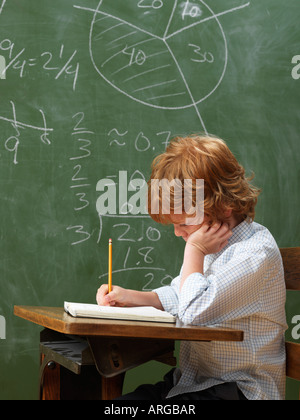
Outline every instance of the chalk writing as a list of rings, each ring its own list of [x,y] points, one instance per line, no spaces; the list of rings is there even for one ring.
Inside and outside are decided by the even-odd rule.
[[[123,49],[123,54],[129,55],[130,59],[129,64],[129,66],[131,66],[134,64],[138,64],[136,65],[142,66],[145,62],[147,58],[146,54],[141,50],[137,50],[134,48],[130,51],[127,46]]]
[[[161,233],[157,224],[156,227],[149,225],[151,222],[149,216],[144,216],[138,226],[131,224],[131,220],[141,216],[120,216],[114,216],[123,219],[124,221],[112,225],[112,229],[110,233],[116,243],[120,243],[118,258],[116,264],[122,267],[118,269],[114,267],[113,276],[119,274],[138,270],[145,273],[139,277],[144,284],[141,285],[142,290],[151,290],[155,287],[169,284],[173,277],[166,273],[164,268],[158,267],[156,261],[157,254],[155,246],[161,239]],[[99,235],[99,243],[101,239],[103,219],[106,216],[99,215],[101,227],[101,232]],[[100,279],[107,277],[106,273],[99,276]]]
[[[69,76],[73,78],[73,89],[75,92],[79,71],[79,63],[75,61],[77,50],[73,51],[71,55],[67,55],[65,52],[65,47],[62,43],[58,52],[48,51],[42,52],[40,55],[33,57],[28,56],[27,49],[24,48],[17,50],[14,42],[9,39],[5,39],[0,42],[0,50],[8,53],[8,61],[2,73],[7,72],[10,68],[18,71],[19,77],[22,78],[29,74],[31,68],[36,67],[40,70],[44,71],[48,73],[53,73],[55,80],[57,80],[64,75]]]
[[[36,126],[32,125],[19,121],[18,122],[15,104],[11,100],[12,112],[12,118],[8,118],[0,115],[0,122],[3,121],[10,124],[13,129],[12,135],[5,138],[4,145],[5,149],[9,152],[13,153],[13,161],[15,165],[18,164],[18,152],[22,137],[21,135],[26,129],[30,129],[41,133],[39,137],[43,144],[50,145],[51,141],[49,137],[50,133],[53,132],[53,128],[48,128],[47,125],[45,114],[41,108],[39,111],[42,117],[43,125],[41,126]]]
[[[181,8],[183,9],[182,14],[182,20],[183,20],[188,16],[192,18],[197,18],[201,16],[202,16],[203,13],[199,5],[195,3],[190,3],[190,1],[188,0],[186,2],[182,3]]]
[[[148,273],[143,277],[148,280],[147,281],[145,285],[143,286],[142,290],[145,291],[152,291],[157,285],[155,275],[154,273]],[[159,286],[168,286],[173,279],[173,278],[171,275],[167,274],[162,277],[159,278]]]
[[[0,316],[0,340],[5,340],[6,338],[6,320],[4,316]]]
[[[113,270],[113,275],[122,274],[126,272],[145,271],[144,278],[146,281],[141,288],[144,291],[150,291],[157,287],[161,286],[165,286],[169,285],[173,278],[171,275],[165,273],[166,269],[159,267],[146,267],[138,266],[136,267],[130,267],[118,269]],[[108,273],[104,273],[99,276],[100,280],[106,281]],[[142,283],[142,276],[141,281]]]
[[[6,61],[5,57],[0,55],[0,80],[2,79],[6,79]]]
[[[214,61],[214,57],[212,53],[208,52],[201,52],[201,47],[197,45],[193,44],[189,44],[189,48],[190,47],[194,48],[195,58],[191,58],[191,61],[198,63],[206,63],[204,62],[213,63]],[[196,57],[197,55],[197,59]]]
[[[96,191],[101,191],[100,197],[97,199],[96,206],[98,213],[100,225],[98,243],[102,242],[103,231],[107,224],[108,219],[112,220],[109,235],[114,238],[118,251],[118,256],[115,260],[113,271],[114,278],[119,275],[124,277],[124,273],[133,273],[137,271],[141,282],[140,289],[147,291],[159,286],[169,284],[172,279],[171,275],[167,273],[165,269],[160,267],[157,260],[160,255],[156,248],[162,238],[161,227],[152,221],[143,202],[144,195],[139,196],[140,190],[136,190],[135,185],[143,186],[146,182],[146,178],[142,171],[137,169],[130,174],[126,171],[118,171],[117,174],[112,173],[107,175],[96,184]],[[172,135],[170,130],[154,132],[144,131],[134,132],[126,128],[114,127],[107,132],[107,141],[109,146],[120,152],[127,148],[131,148],[133,153],[143,153],[149,151],[165,149],[169,143]],[[98,212],[100,203],[103,209],[111,204],[112,209],[119,210],[112,212],[106,211]],[[99,275],[100,280],[106,279],[107,273]],[[79,232],[83,237],[87,236],[83,228]],[[138,218],[140,223],[135,224]],[[143,209],[147,211],[134,211]]]
[[[202,126],[204,132],[208,132],[199,109],[198,105],[210,97],[220,85],[224,78],[228,62],[228,49],[226,37],[222,26],[218,17],[249,7],[250,2],[241,5],[216,14],[203,0],[193,4],[188,0],[179,5],[178,0],[174,1],[166,26],[162,28],[158,25],[156,30],[151,32],[143,27],[130,22],[128,18],[111,14],[110,9],[106,9],[106,3],[101,0],[96,9],[74,5],[75,8],[88,11],[94,14],[91,26],[89,47],[91,60],[98,74],[108,83],[118,91],[135,101],[154,108],[163,109],[177,109],[194,108]],[[162,1],[145,1],[137,2],[136,14],[160,13],[166,2]],[[173,22],[179,10],[183,27],[174,31]],[[181,50],[186,47],[180,43],[178,35],[185,31],[187,40],[186,51]],[[186,60],[187,53],[191,64],[190,73],[186,73],[182,56]],[[211,32],[214,36],[212,50],[207,51],[207,45],[212,43]],[[214,29],[204,31],[207,24],[214,25]],[[201,36],[201,43],[193,42]],[[206,74],[210,65],[209,80]],[[161,71],[167,69],[166,73]]]
[[[163,1],[161,0],[140,0],[138,3],[138,7],[141,8],[146,8],[160,9],[163,5]]]
[[[154,136],[147,135],[142,131],[132,134],[129,130],[123,131],[118,130],[117,128],[114,128],[108,132],[108,137],[109,145],[113,147],[130,147],[134,146],[134,149],[138,152],[145,152],[149,150],[155,151],[156,149],[160,150],[162,148],[156,144],[159,142],[159,145],[162,144],[164,149],[168,146],[171,138],[171,131],[163,131],[155,133]],[[134,138],[134,141],[131,139]]]
[[[117,238],[118,241],[136,242],[140,242],[146,239],[152,242],[158,242],[161,238],[161,234],[158,228],[150,226],[146,229],[143,222],[141,222],[141,233],[137,234],[136,230],[132,229],[131,225],[128,223],[121,223],[113,225],[113,229],[118,228],[119,232],[118,231],[119,236]],[[121,234],[119,234],[120,232],[121,230]]]
[[[68,159],[75,164],[73,168],[70,188],[74,193],[76,200],[73,210],[76,212],[81,212],[90,206],[90,200],[88,194],[91,185],[88,177],[84,172],[87,166],[83,164],[91,157],[91,151],[92,139],[95,133],[87,128],[83,126],[85,115],[83,112],[77,112],[72,118],[76,123],[73,129],[72,135],[72,141],[74,141],[77,146],[77,153]],[[76,225],[74,226],[69,226],[66,230],[74,230],[78,236],[78,240],[72,242],[72,245],[77,245],[90,239],[93,233],[87,232],[83,225]]]
[[[7,0],[2,0],[2,2],[0,4],[0,16],[3,11],[5,4]]]

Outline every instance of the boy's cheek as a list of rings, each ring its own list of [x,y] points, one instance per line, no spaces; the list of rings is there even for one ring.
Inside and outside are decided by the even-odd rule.
[[[199,226],[192,226],[189,228],[188,229],[187,234],[190,235],[195,232],[199,230],[202,225],[197,225]]]

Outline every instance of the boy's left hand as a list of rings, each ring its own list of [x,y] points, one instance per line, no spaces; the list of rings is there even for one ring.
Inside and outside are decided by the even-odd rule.
[[[228,239],[232,236],[232,232],[229,227],[226,223],[217,222],[210,226],[208,223],[203,223],[199,229],[190,235],[186,243],[195,247],[203,253],[203,255],[213,254],[221,251],[228,243]]]

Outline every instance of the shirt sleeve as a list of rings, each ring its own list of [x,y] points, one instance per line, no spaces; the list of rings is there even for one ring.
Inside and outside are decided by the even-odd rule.
[[[248,316],[255,313],[259,313],[261,306],[260,298],[264,283],[268,277],[266,274],[270,269],[271,262],[272,260],[262,248],[256,252],[250,253],[246,251],[239,253],[225,264],[214,274],[208,275],[207,277],[199,273],[191,274],[186,280],[180,292],[178,307],[178,317],[184,324],[207,325],[219,324],[226,321]],[[274,271],[279,268],[277,263]]]
[[[158,296],[163,307],[165,311],[170,313],[175,316],[178,316],[179,299],[178,295],[179,287],[181,277],[180,275],[175,278],[174,279],[170,285],[171,286],[166,286],[153,290]]]

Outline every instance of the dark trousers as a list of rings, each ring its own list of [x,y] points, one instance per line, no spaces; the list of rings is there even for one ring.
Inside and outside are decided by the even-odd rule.
[[[169,401],[175,400],[180,401],[195,400],[247,400],[246,398],[240,390],[235,382],[228,382],[200,391],[187,393],[166,399]],[[173,375],[174,369],[173,369],[165,375],[164,380],[154,385],[150,384],[141,385],[134,391],[128,394],[121,396],[115,400],[165,400],[168,393],[173,387]]]

